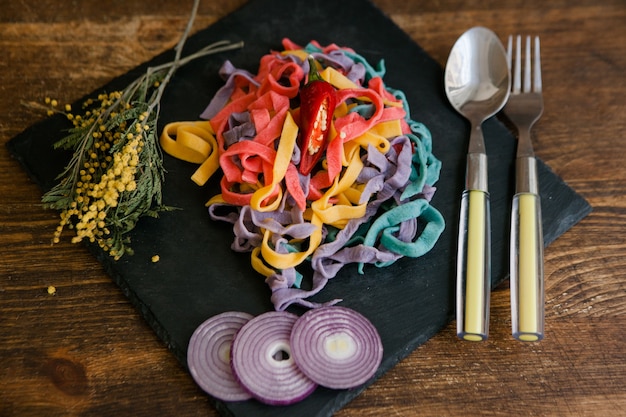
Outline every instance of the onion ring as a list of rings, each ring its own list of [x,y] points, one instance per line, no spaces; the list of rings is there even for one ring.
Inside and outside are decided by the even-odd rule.
[[[369,320],[359,313],[351,309],[338,306],[328,306],[306,311],[293,326],[290,341],[294,360],[303,373],[318,384],[327,388],[338,389],[354,388],[364,383],[374,375],[382,360],[383,348],[381,339],[375,327]]]
[[[243,389],[235,379],[230,366],[230,351],[233,339],[238,330],[246,323],[252,319],[253,315],[243,312],[225,312],[210,318],[201,324],[194,332],[190,340],[187,352],[187,361],[189,370],[196,383],[207,393],[218,399],[226,401],[242,401],[252,398],[249,392]]]
[[[293,313],[272,311],[257,316],[244,325],[237,334],[233,342],[231,356],[231,365],[236,379],[255,398],[261,402],[272,405],[288,405],[301,400],[313,392],[318,385],[303,374],[296,364],[291,353],[290,340],[291,329],[299,317]]]

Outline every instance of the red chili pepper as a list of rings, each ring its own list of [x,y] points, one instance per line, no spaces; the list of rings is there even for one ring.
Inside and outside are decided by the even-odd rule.
[[[328,144],[328,136],[336,103],[334,87],[321,78],[317,70],[315,61],[309,57],[310,70],[307,83],[300,91],[300,118],[301,122],[300,133],[300,143],[301,157],[299,171],[304,175],[308,175],[320,159]]]

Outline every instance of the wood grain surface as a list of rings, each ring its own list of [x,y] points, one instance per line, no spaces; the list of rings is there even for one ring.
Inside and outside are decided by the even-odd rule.
[[[517,1],[440,0],[431,2],[375,0],[376,4],[443,66],[453,43],[464,30],[475,25],[488,26],[503,38],[510,33],[541,35],[545,113],[534,130],[535,153],[592,205],[595,211],[546,249],[546,340],[522,345],[510,336],[509,289],[505,283],[492,296],[490,340],[480,344],[458,341],[452,324],[415,351],[341,411],[336,416],[448,416],[461,415],[614,416],[626,414],[626,149],[626,4],[623,0]],[[41,193],[3,146],[0,150],[0,416],[215,416],[219,413],[84,247],[64,241],[53,247],[49,243],[59,217],[40,206]],[[157,54],[174,46],[187,20],[192,1],[104,0],[100,1],[0,0],[0,140],[2,144],[44,116],[19,104],[51,96],[70,103]],[[244,1],[215,0],[202,2],[195,28],[203,28],[240,6]],[[47,294],[49,285],[57,288],[54,295]]]

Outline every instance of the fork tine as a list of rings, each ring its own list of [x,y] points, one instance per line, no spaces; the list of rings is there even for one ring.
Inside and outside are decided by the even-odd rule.
[[[526,36],[526,50],[524,54],[524,93],[530,93],[532,78],[529,77],[532,73],[531,68],[533,67],[530,65],[531,59],[530,36]]]
[[[516,37],[515,56],[513,74],[513,93],[516,94],[520,93],[521,89],[521,38],[519,35]]]
[[[527,35],[525,44],[524,79],[523,83],[524,83],[523,91],[528,94],[531,90],[531,37]]]
[[[540,49],[540,39],[536,35],[533,40],[529,35],[525,40],[525,48],[523,56],[524,61],[523,76],[522,75],[522,38],[519,34],[515,38],[515,46],[513,46],[513,35],[509,35],[507,45],[507,63],[512,73],[513,78],[512,89],[513,94],[534,92],[538,93],[542,92],[541,66]],[[513,59],[513,52],[516,54]],[[531,44],[534,40],[534,45]]]
[[[541,65],[540,50],[540,40],[538,36],[535,37],[534,69],[534,82],[533,80],[534,86],[533,91],[537,93],[542,93]]]

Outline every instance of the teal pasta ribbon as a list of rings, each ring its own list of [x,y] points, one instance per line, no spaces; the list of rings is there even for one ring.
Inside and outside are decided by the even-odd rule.
[[[439,211],[432,206],[424,199],[418,199],[395,207],[382,214],[373,222],[366,235],[363,244],[373,246],[379,238],[380,243],[390,251],[406,257],[419,257],[431,250],[445,228],[445,221]],[[395,235],[400,228],[400,223],[417,217],[426,224],[416,240],[408,242],[399,239]],[[390,265],[393,261],[377,262],[375,266],[382,267]],[[362,271],[363,264],[359,264],[359,271]]]

